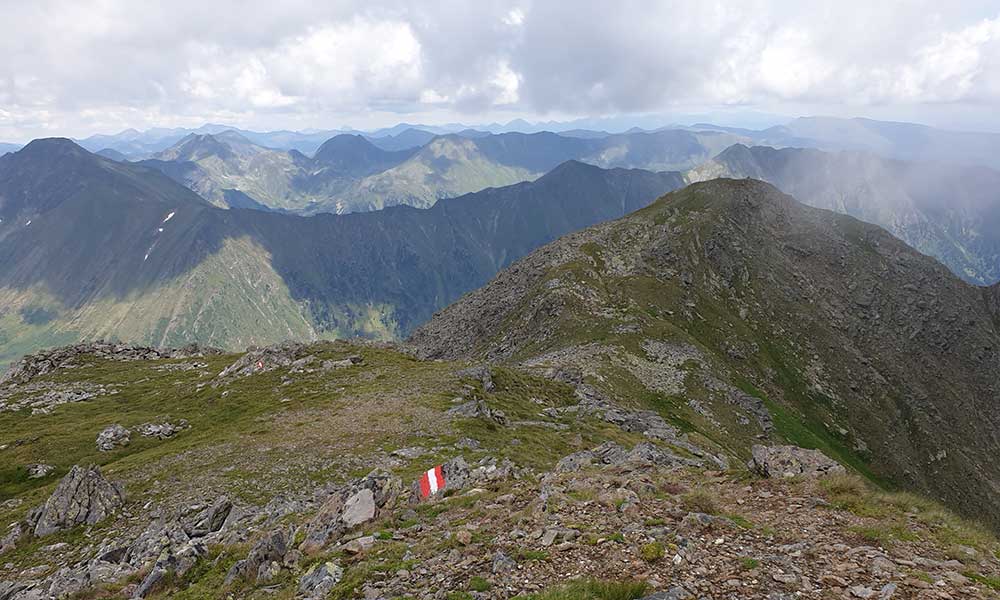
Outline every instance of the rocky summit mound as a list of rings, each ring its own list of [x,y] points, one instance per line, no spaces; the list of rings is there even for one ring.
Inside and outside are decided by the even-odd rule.
[[[511,266],[486,286],[465,296],[415,333],[411,340],[421,357],[486,360],[575,374],[618,403],[640,402],[667,412],[672,420],[746,456],[757,439],[786,440],[817,448],[875,480],[928,494],[973,517],[1000,527],[1000,469],[995,406],[1000,394],[995,374],[1000,368],[1000,328],[994,290],[965,284],[932,258],[919,253],[881,229],[846,216],[808,207],[761,181],[719,179],[686,187],[623,219],[566,236]]]
[[[190,369],[191,357],[160,356],[128,361],[92,354],[10,387],[12,397],[53,382],[118,389],[118,394],[55,406],[45,414],[23,410],[0,413],[0,454],[3,458],[0,519],[13,524],[0,539],[0,599],[89,598],[420,598],[424,599],[687,598],[989,598],[1000,570],[997,539],[920,496],[885,492],[820,451],[778,443],[783,426],[779,418],[769,425],[772,439],[744,451],[704,435],[653,405],[622,404],[570,368],[423,361],[388,345],[324,343],[257,349],[243,355],[206,354]],[[186,424],[167,436],[144,434],[149,425]],[[745,402],[745,414],[764,420],[761,407]],[[133,432],[127,443],[94,444],[122,437]]]

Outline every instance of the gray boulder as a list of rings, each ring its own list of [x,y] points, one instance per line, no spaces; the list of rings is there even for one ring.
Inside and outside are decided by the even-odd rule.
[[[107,427],[99,433],[96,439],[96,444],[99,451],[106,452],[111,451],[119,447],[127,446],[130,442],[130,432],[120,424],[114,424]]]
[[[257,582],[266,582],[271,580],[280,569],[289,551],[294,534],[290,531],[279,530],[267,534],[257,542],[250,552],[247,558],[237,562],[228,572],[224,582],[227,586],[237,579],[252,579]]]
[[[305,352],[306,347],[302,344],[294,342],[287,342],[280,344],[263,348],[252,347],[242,356],[222,371],[214,381],[212,385],[218,385],[230,380],[270,371],[280,368],[290,368]]]
[[[27,466],[28,476],[31,479],[38,479],[43,478],[50,474],[54,469],[53,465],[43,464],[32,464]]]
[[[448,416],[464,418],[483,418],[505,427],[509,425],[509,421],[504,412],[497,409],[492,409],[483,400],[472,400],[446,411]]]
[[[752,458],[748,464],[749,468],[764,477],[792,477],[796,476],[819,477],[836,474],[846,473],[846,469],[841,465],[828,457],[818,450],[802,448],[788,445],[784,446],[771,446],[753,445],[752,450]]]
[[[145,437],[155,437],[159,439],[167,439],[174,436],[181,431],[189,427],[187,420],[181,419],[175,424],[166,421],[162,423],[144,423],[137,428],[138,432]]]
[[[473,367],[456,372],[457,377],[477,379],[481,384],[484,391],[488,393],[495,390],[495,385],[493,381],[491,368],[487,365],[482,365]]]
[[[376,470],[365,477],[355,481],[336,492],[323,504],[307,525],[306,538],[300,546],[301,551],[307,553],[315,553],[327,545],[340,539],[351,529],[362,524],[376,519],[393,506],[401,490],[401,481],[386,471]]]
[[[298,591],[300,595],[309,600],[318,600],[327,597],[330,592],[340,581],[344,574],[344,568],[332,562],[325,562],[314,566],[300,579]]]
[[[104,520],[118,510],[125,502],[124,492],[120,485],[106,480],[97,466],[81,467],[77,465],[62,479],[53,493],[42,507],[34,510],[29,518],[33,525],[35,535],[41,537],[82,524],[92,525]]]

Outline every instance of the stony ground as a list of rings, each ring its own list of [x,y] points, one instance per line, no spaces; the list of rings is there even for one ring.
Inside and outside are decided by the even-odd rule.
[[[417,360],[389,346],[331,343],[308,346],[290,345],[228,356],[189,348],[185,354],[153,355],[130,348],[78,348],[22,365],[0,388],[9,408],[0,413],[0,600],[42,600],[50,598],[288,598],[618,600],[651,598],[993,598],[1000,583],[996,538],[916,495],[883,492],[818,455],[790,448],[772,463],[770,480],[744,466],[745,457],[721,454],[719,446],[683,432],[654,411],[616,406],[583,382],[568,383],[560,372]],[[417,478],[440,463],[447,485],[430,499],[421,499]],[[115,394],[48,396],[50,390],[103,389]]]

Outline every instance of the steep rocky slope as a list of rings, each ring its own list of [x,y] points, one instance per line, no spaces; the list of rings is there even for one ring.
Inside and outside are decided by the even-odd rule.
[[[499,269],[558,236],[641,208],[663,193],[681,185],[681,175],[619,170],[607,171],[573,162],[536,181],[448,200],[427,211],[404,207],[384,212],[307,218],[250,210],[219,210],[165,177],[139,165],[113,162],[90,154],[68,140],[37,141],[23,151],[0,160],[0,342],[0,364],[40,348],[103,337],[160,345],[182,345],[193,341],[233,349],[288,339],[313,340],[323,337],[360,335],[390,339],[405,334],[442,306],[491,278]]]
[[[468,368],[464,363],[417,360],[393,347],[322,342],[307,346],[291,344],[226,355],[195,347],[169,351],[110,344],[77,346],[26,358],[0,386],[0,521],[11,524],[0,536],[0,599],[15,600],[62,598],[208,598],[621,600],[707,598],[990,598],[998,584],[997,539],[924,499],[870,488],[821,454],[787,446],[757,447],[752,471],[713,441],[671,425],[674,409],[640,410],[595,399],[595,389],[570,372],[527,367]],[[420,480],[429,470],[442,487],[425,498]]]
[[[828,153],[816,150],[796,148],[775,149],[767,147],[735,145],[687,174],[687,181],[701,181],[719,177],[750,177],[768,181],[806,204],[847,214],[883,227],[915,248],[938,259],[959,276],[973,283],[996,283],[1000,278],[1000,172],[982,167],[963,167],[943,163],[907,162],[887,159],[865,153],[849,152]]]
[[[931,494],[966,513],[1000,525],[998,446],[995,412],[1000,343],[994,290],[964,284],[936,261],[917,252],[883,230],[848,217],[804,206],[767,184],[752,180],[715,180],[676,191],[634,215],[563,238],[511,266],[488,285],[464,297],[415,333],[412,340],[425,357],[475,357],[508,363],[579,369],[602,392],[621,401],[672,409],[676,425],[697,431],[739,455],[756,439],[777,434],[823,450],[875,479]]]

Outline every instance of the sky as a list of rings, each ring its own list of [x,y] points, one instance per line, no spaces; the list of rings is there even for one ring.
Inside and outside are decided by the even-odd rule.
[[[132,128],[198,126],[209,121],[253,129],[370,129],[400,123],[483,123],[513,119],[552,120],[619,115],[662,115],[665,124],[692,115],[713,115],[716,122],[733,125],[807,115],[861,116],[919,122],[956,129],[1000,131],[1000,1],[797,0],[682,1],[458,1],[150,0],[0,0],[0,140],[19,142],[50,135],[83,136]]]

